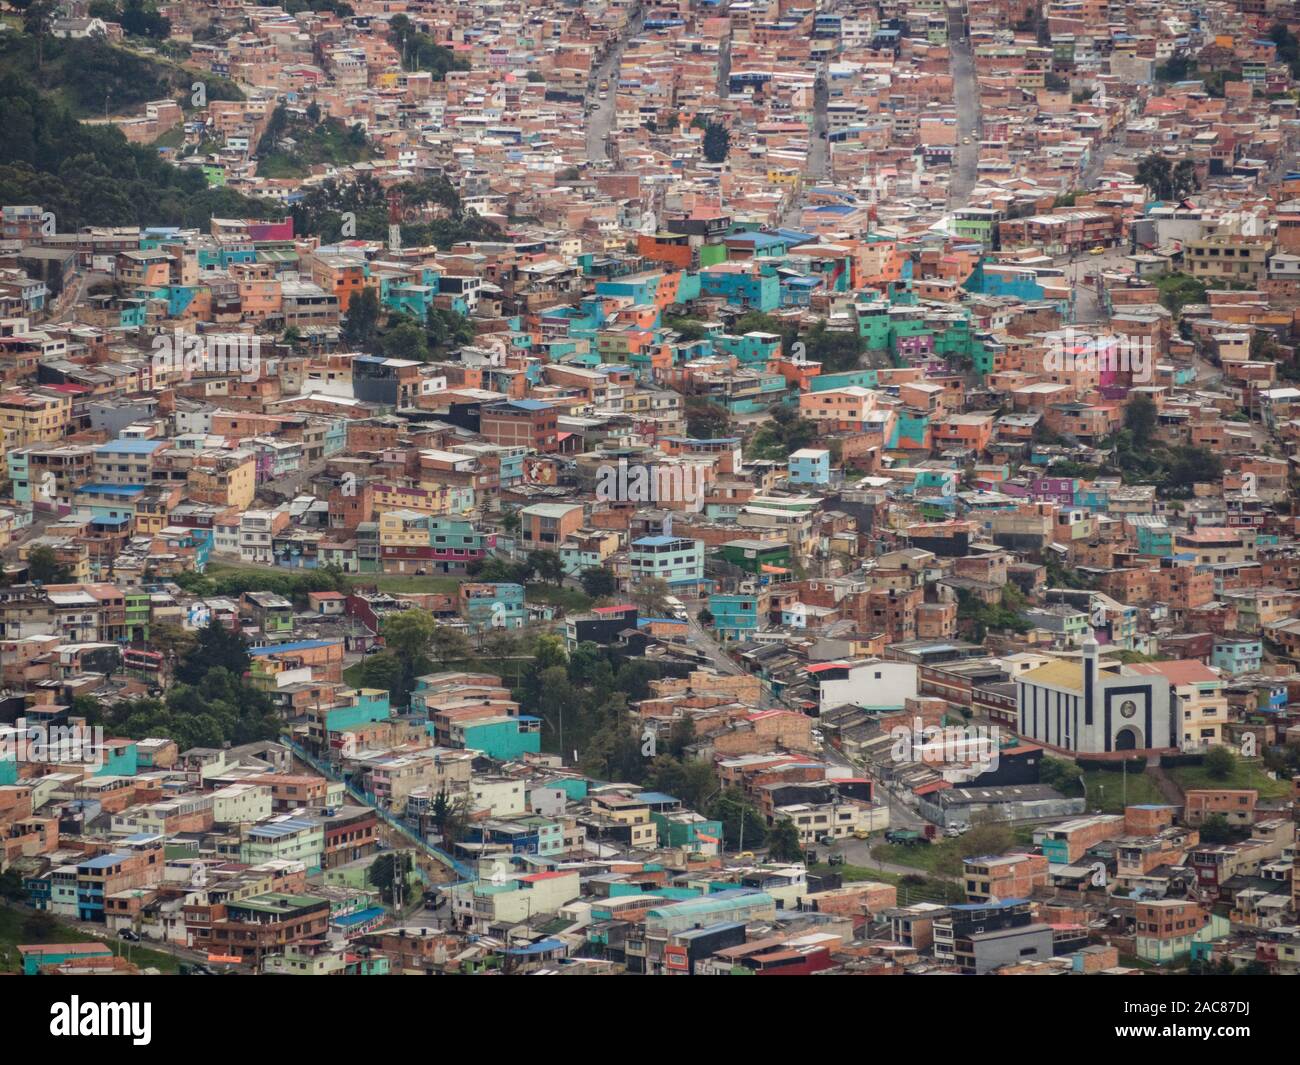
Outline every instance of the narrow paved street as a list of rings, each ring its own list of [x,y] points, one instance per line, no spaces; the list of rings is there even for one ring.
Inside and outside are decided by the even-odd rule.
[[[606,138],[613,127],[616,113],[617,79],[622,56],[628,42],[640,32],[643,22],[643,14],[639,8],[632,16],[617,42],[597,68],[593,81],[591,102],[595,104],[595,109],[588,117],[586,131],[586,154],[589,161],[596,163],[608,161]],[[602,81],[608,81],[608,90],[605,99],[599,99],[598,90]]]
[[[702,626],[698,619],[698,613],[706,604],[702,601],[687,605],[687,618],[691,646],[705,653],[718,672],[738,676],[749,675],[747,671],[731,659],[710,633]],[[782,705],[772,694],[764,681],[760,698],[760,706],[765,709],[777,708]]]
[[[797,229],[809,190],[825,179],[828,171],[829,157],[827,107],[829,95],[828,75],[824,69],[818,72],[814,95],[813,119],[810,129],[810,145],[803,179],[799,193],[782,214],[781,227]]]
[[[949,207],[956,208],[964,206],[976,183],[979,148],[979,95],[970,43],[965,31],[965,9],[960,0],[948,0],[948,42],[953,80],[953,94],[958,126],[949,193]]]

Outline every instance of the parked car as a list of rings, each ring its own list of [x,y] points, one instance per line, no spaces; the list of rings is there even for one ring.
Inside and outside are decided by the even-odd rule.
[[[130,929],[121,929],[118,934],[121,939],[132,942],[140,942],[141,938],[139,934]]]
[[[836,866],[845,864],[845,857],[841,854],[831,854],[828,859],[828,864],[832,866]]]

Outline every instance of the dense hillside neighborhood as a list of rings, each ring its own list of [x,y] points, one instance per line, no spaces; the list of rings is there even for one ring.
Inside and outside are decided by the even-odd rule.
[[[0,972],[40,975],[1300,975],[1300,170],[1300,4],[1275,0],[346,0],[10,0],[0,8]],[[72,1008],[54,1035],[97,1035]]]

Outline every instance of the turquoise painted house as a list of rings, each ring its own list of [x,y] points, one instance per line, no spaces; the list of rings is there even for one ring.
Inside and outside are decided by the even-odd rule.
[[[1164,524],[1142,524],[1137,527],[1137,546],[1140,554],[1163,557],[1173,557],[1172,527]]]
[[[71,961],[84,961],[95,958],[111,958],[114,954],[113,948],[108,944],[102,943],[50,943],[52,944],[25,945],[17,948],[21,955],[23,975],[37,975],[43,966],[57,965]]]
[[[124,740],[107,741],[102,748],[103,764],[95,771],[94,776],[121,776],[134,777],[138,771],[138,747],[134,741]]]
[[[489,757],[502,762],[517,759],[524,755],[540,751],[541,719],[533,716],[522,715],[518,717],[502,716],[478,719],[453,724],[451,731],[452,744],[468,750],[479,750]]]
[[[701,296],[720,298],[731,304],[753,310],[765,312],[778,308],[781,303],[780,278],[774,273],[755,274],[744,270],[738,270],[728,264],[719,264],[719,266],[701,271],[699,278]]]
[[[709,596],[709,612],[713,615],[715,632],[724,639],[744,639],[759,629],[758,597],[754,594],[717,593]]]

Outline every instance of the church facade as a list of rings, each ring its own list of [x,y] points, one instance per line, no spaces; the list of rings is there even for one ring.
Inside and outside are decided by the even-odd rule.
[[[1100,667],[1098,643],[1091,636],[1082,644],[1082,659],[1054,661],[1017,677],[1018,732],[1025,738],[1075,754],[1102,755],[1177,749],[1180,732],[1174,718],[1176,710],[1168,679],[1159,675],[1142,675],[1122,665]]]

